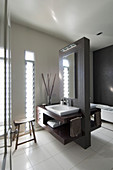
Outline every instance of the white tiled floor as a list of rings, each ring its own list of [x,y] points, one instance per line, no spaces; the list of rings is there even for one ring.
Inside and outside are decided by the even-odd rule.
[[[16,150],[15,152],[13,147],[13,170],[66,170],[113,170],[113,131],[108,130],[102,127],[92,132],[91,138],[92,144],[87,150],[86,148],[86,150],[82,148],[74,142],[72,142],[66,145],[61,144],[61,143],[50,134],[46,131],[44,130],[36,132],[37,144],[33,143],[35,142],[31,142],[18,146],[17,152]],[[20,140],[22,140],[26,137],[21,137]]]

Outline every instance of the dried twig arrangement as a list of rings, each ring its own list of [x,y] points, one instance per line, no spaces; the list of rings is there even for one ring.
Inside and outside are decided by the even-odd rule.
[[[51,98],[53,91],[54,86],[56,77],[56,73],[54,76],[51,88],[50,87],[51,78],[51,74],[47,74],[47,84],[44,77],[44,75],[42,72],[42,80],[43,80],[46,91],[46,92],[48,99],[48,104],[51,104]]]

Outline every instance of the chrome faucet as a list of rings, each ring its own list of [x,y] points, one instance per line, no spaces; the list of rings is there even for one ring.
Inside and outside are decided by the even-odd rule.
[[[72,99],[70,98],[64,98],[61,100],[61,104],[62,102],[63,104],[68,106],[72,106]]]
[[[70,106],[70,102],[68,101],[71,99],[66,99],[66,105],[69,106]]]

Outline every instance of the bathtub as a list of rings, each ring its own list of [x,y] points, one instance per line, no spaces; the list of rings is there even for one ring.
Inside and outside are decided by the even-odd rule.
[[[101,110],[101,119],[106,121],[109,122],[113,123],[113,107],[106,105],[102,105],[98,104],[97,103],[96,108],[100,108]]]
[[[109,122],[113,123],[113,111],[111,109],[110,111],[108,110],[101,109],[101,119]]]

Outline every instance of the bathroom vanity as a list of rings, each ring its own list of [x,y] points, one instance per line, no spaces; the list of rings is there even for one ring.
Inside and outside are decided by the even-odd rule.
[[[74,137],[71,137],[70,135],[71,131],[70,133],[71,128],[70,126],[71,120],[73,120],[77,118],[81,118],[77,120],[81,121],[82,115],[83,114],[79,112],[68,115],[62,116],[60,116],[52,112],[47,110],[45,107],[46,106],[37,106],[36,110],[37,114],[37,122],[39,125],[47,130],[55,137],[61,142],[64,144],[66,144],[72,141],[81,136],[82,136],[82,131]],[[49,120],[53,120],[51,119],[57,120],[61,122],[61,125],[55,128],[50,127],[47,123]],[[81,126],[81,125],[82,124],[78,125]],[[81,127],[80,128],[81,130]]]
[[[80,111],[80,109],[78,112],[62,116],[56,114],[56,113],[49,111],[44,107],[46,106],[37,106],[36,109],[36,119],[38,124],[45,129],[51,133],[54,137],[58,139],[61,143],[66,144],[72,141],[74,141],[79,138],[85,136],[84,131],[82,131],[82,121],[83,115]],[[101,126],[101,122],[100,111],[99,109],[91,109],[90,114],[91,118],[90,119],[90,131],[92,131],[100,127]],[[57,127],[53,128],[47,124],[49,120],[56,120],[60,122],[61,124]],[[92,118],[93,115],[93,120]],[[73,133],[74,131],[74,135]]]

